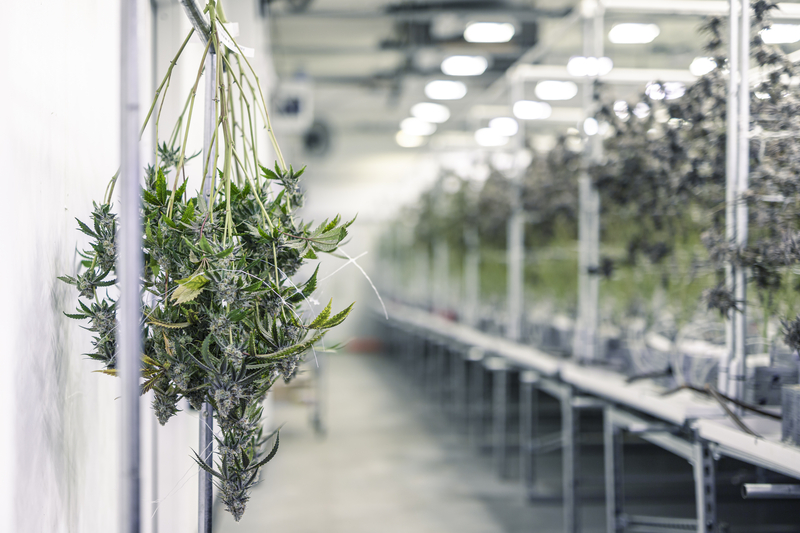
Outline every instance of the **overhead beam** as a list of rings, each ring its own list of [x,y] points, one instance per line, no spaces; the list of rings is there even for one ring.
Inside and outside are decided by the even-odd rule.
[[[675,69],[647,69],[625,68],[614,68],[606,75],[598,76],[599,80],[605,83],[622,85],[646,83],[654,81],[692,83],[698,78],[687,70]],[[559,80],[581,81],[587,78],[573,76],[568,73],[566,66],[552,65],[535,65],[525,64],[516,66],[509,73],[509,79],[520,81]]]
[[[607,12],[642,14],[681,15],[690,15],[703,16],[712,15],[727,16],[729,12],[729,2],[725,0],[650,0],[646,1],[636,0],[600,0],[603,6]],[[773,19],[778,20],[800,20],[800,3],[778,3],[778,9],[771,12]]]
[[[555,9],[546,9],[515,7],[487,9],[469,9],[465,8],[451,9],[436,8],[432,9],[397,10],[376,10],[372,11],[362,10],[316,10],[312,9],[300,12],[281,11],[275,10],[271,11],[270,16],[284,18],[314,18],[337,19],[374,19],[387,18],[402,21],[426,21],[441,15],[471,16],[512,18],[517,21],[524,22],[534,22],[544,18],[561,18],[567,16],[573,8]]]

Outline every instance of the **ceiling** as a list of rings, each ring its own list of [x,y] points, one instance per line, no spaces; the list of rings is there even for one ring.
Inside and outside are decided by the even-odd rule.
[[[316,119],[325,123],[332,135],[332,151],[315,163],[323,191],[352,189],[355,207],[374,211],[376,188],[383,190],[383,201],[398,203],[397,198],[414,197],[407,189],[418,189],[424,180],[409,179],[424,160],[428,174],[436,174],[431,162],[448,146],[459,145],[461,149],[479,150],[472,140],[473,133],[495,115],[510,114],[511,97],[505,75],[507,69],[524,55],[525,63],[565,66],[571,56],[583,55],[583,25],[578,15],[579,0],[439,0],[435,1],[377,0],[273,0],[268,3],[275,68],[281,81],[300,76],[312,80]],[[687,70],[693,58],[703,54],[703,38],[697,31],[703,19],[699,16],[606,12],[603,25],[604,54],[612,59],[615,67]],[[393,141],[400,121],[409,116],[411,105],[427,100],[422,90],[429,80],[449,78],[440,72],[441,60],[453,54],[485,55],[491,67],[482,76],[457,78],[467,83],[468,92],[464,99],[447,103],[452,117],[438,129],[424,148],[402,149]],[[463,41],[463,28],[470,21],[514,22],[517,32],[511,42],[502,44],[479,44]],[[652,43],[641,45],[613,45],[606,36],[611,27],[618,22],[657,22],[661,33]],[[528,136],[551,136],[578,125],[575,115],[564,111],[569,120],[526,123]],[[608,89],[617,97],[631,97],[643,90],[643,84]],[[580,93],[567,102],[550,102],[555,107],[579,112],[582,98]],[[524,97],[533,98],[534,82],[524,84]],[[297,144],[297,157],[304,158],[303,149]],[[398,187],[404,188],[404,194],[394,194]],[[648,5],[661,0],[647,0]]]

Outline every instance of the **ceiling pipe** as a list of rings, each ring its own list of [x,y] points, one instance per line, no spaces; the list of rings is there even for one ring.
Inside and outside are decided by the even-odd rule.
[[[602,83],[623,85],[630,84],[640,84],[655,81],[693,83],[698,78],[686,70],[678,69],[614,68],[607,74],[596,77]],[[568,73],[566,66],[554,65],[527,65],[518,65],[509,72],[508,77],[513,80],[533,81],[542,80],[565,80],[579,81],[586,78],[573,76]]]
[[[607,11],[622,13],[672,15],[688,15],[705,16],[710,15],[729,16],[729,2],[725,0],[650,0],[646,2],[639,0],[601,0],[603,5]],[[778,9],[771,12],[773,20],[800,19],[800,3],[778,3]]]

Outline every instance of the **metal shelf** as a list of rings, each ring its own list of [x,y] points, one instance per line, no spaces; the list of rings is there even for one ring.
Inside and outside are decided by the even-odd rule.
[[[623,501],[614,495],[621,492],[622,432],[633,433],[650,443],[687,460],[693,465],[697,519],[678,524],[674,518],[648,517],[640,525],[661,521],[678,530],[686,530],[690,522],[698,532],[717,532],[715,463],[722,455],[800,480],[800,448],[780,442],[781,426],[780,421],[757,415],[745,415],[741,420],[760,436],[749,435],[734,425],[716,401],[690,390],[681,390],[664,397],[665,389],[650,379],[629,383],[622,374],[607,369],[577,364],[571,360],[554,356],[532,347],[489,335],[426,311],[395,303],[387,304],[392,325],[416,338],[435,342],[438,346],[463,347],[466,361],[474,347],[492,358],[484,367],[495,371],[494,383],[506,383],[508,369],[522,370],[520,381],[526,403],[520,410],[530,417],[536,409],[529,391],[534,388],[559,400],[562,422],[559,446],[562,451],[563,476],[564,532],[571,533],[580,531],[579,453],[580,427],[577,411],[583,409],[603,409],[606,430],[605,448],[608,531],[632,530],[632,517],[623,513]],[[492,398],[493,426],[492,447],[503,464],[507,443],[503,423],[506,419],[504,386],[501,394]],[[525,426],[529,445],[541,438],[530,427]]]

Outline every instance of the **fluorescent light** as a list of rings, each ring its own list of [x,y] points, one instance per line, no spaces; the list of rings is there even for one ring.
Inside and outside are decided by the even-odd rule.
[[[414,105],[411,109],[412,116],[431,123],[442,123],[446,121],[450,118],[450,112],[448,108],[441,104],[427,102],[423,102]]]
[[[502,135],[492,128],[481,128],[475,132],[475,140],[480,146],[489,147],[493,147],[502,146],[508,143],[509,139],[508,137]]]
[[[658,26],[654,24],[626,23],[614,25],[608,35],[609,41],[615,44],[644,44],[652,42],[659,34],[660,30]]]
[[[611,59],[607,57],[594,57],[572,56],[567,65],[567,70],[569,74],[576,77],[606,75],[613,69],[613,63]]]
[[[403,120],[400,125],[401,130],[406,133],[413,136],[425,136],[433,134],[436,130],[436,125],[415,117],[410,117]]]
[[[497,117],[489,121],[489,128],[495,131],[501,135],[509,137],[515,135],[519,130],[519,124],[515,119],[508,117]]]
[[[599,125],[597,120],[593,118],[586,118],[583,124],[584,131],[587,135],[592,136],[597,134],[599,130]]]
[[[767,44],[788,44],[800,41],[800,26],[791,24],[773,24],[771,27],[763,29],[760,33],[762,41]]]
[[[486,58],[481,56],[474,56],[457,55],[446,58],[441,65],[441,69],[444,74],[452,76],[477,76],[483,74],[488,67],[488,62]]]
[[[672,100],[682,97],[685,93],[685,87],[683,83],[677,82],[669,82],[661,83],[651,82],[646,85],[645,94],[653,100]]]
[[[709,57],[696,57],[690,65],[689,69],[691,74],[697,76],[702,76],[714,70],[717,66],[716,62],[713,58]]]
[[[513,37],[515,33],[515,28],[513,24],[507,23],[485,22],[475,22],[467,25],[464,34],[464,38],[467,42],[478,43],[502,43],[510,41]]]
[[[552,112],[551,106],[547,103],[527,100],[521,100],[514,103],[513,108],[513,113],[517,118],[525,120],[533,120],[549,118]]]
[[[422,136],[412,135],[405,132],[401,130],[402,131],[398,131],[395,138],[398,145],[405,148],[411,148],[418,147],[424,144],[426,138]]]
[[[436,80],[428,83],[425,87],[425,95],[429,98],[436,100],[455,100],[463,98],[467,94],[467,89],[465,84],[459,81],[441,80]]]
[[[573,98],[577,95],[578,89],[577,85],[571,81],[560,81],[546,80],[538,83],[535,88],[535,93],[538,98],[542,100],[569,100]]]

